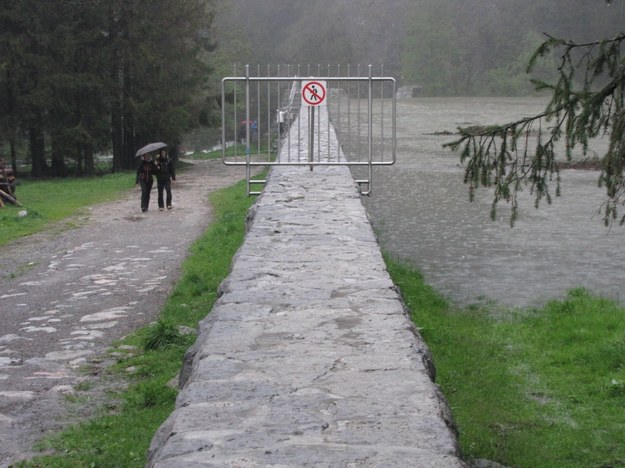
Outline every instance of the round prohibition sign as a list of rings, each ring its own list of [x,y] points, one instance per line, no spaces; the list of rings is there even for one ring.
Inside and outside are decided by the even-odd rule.
[[[306,104],[313,106],[317,106],[323,103],[325,99],[326,95],[326,91],[325,86],[323,83],[316,81],[309,81],[304,84],[302,91],[302,97]]]

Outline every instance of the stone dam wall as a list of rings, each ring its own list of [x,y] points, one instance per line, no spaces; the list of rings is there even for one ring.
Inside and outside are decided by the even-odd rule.
[[[391,280],[350,170],[345,166],[277,166],[272,168],[264,190],[249,213],[247,236],[233,263],[231,273],[221,286],[220,297],[207,317],[201,322],[197,341],[187,354],[175,410],[155,434],[149,453],[148,467],[357,467],[466,467],[460,456],[455,428],[446,403],[434,381],[434,371],[428,349],[408,317],[401,298]]]

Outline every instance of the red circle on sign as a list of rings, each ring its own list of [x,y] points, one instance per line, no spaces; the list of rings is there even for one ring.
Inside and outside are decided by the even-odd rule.
[[[312,81],[307,83],[302,90],[302,96],[304,100],[308,105],[315,106],[320,105],[325,99],[326,91],[324,86],[320,82]]]

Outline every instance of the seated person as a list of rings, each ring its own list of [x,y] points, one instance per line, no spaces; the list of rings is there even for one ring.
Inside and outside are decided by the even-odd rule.
[[[0,158],[0,189],[9,195],[15,197],[16,183],[16,179],[13,172],[13,168],[4,166],[4,161]]]

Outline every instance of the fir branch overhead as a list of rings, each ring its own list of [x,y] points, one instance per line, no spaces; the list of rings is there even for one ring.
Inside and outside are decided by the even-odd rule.
[[[501,201],[509,202],[511,209],[510,221],[513,226],[518,216],[518,193],[526,186],[533,195],[536,208],[544,198],[550,204],[552,200],[551,186],[555,184],[555,196],[561,193],[560,165],[562,161],[558,152],[558,143],[563,144],[566,161],[571,161],[574,148],[581,147],[583,155],[587,155],[591,139],[601,136],[609,139],[609,147],[602,159],[598,184],[606,190],[606,199],[602,206],[603,220],[607,226],[618,220],[621,225],[625,223],[625,215],[621,211],[625,201],[625,66],[621,49],[625,34],[620,34],[612,39],[582,43],[559,39],[551,36],[539,46],[529,61],[528,71],[532,70],[539,58],[558,52],[560,59],[557,82],[553,83],[537,80],[533,81],[536,91],[550,91],[551,98],[543,112],[508,123],[487,128],[459,129],[460,138],[443,146],[456,150],[461,149],[460,159],[465,166],[464,182],[468,184],[471,199],[478,187],[493,187],[494,193],[491,216],[495,218],[497,204]]]

